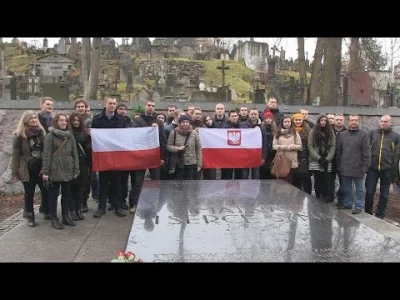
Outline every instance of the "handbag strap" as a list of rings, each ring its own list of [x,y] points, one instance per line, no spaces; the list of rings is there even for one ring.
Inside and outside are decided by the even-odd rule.
[[[66,143],[67,139],[65,139],[58,148],[52,155],[53,158],[61,149],[64,145]]]
[[[82,152],[86,158],[86,154],[81,144],[79,142],[77,143],[80,148],[82,151]]]

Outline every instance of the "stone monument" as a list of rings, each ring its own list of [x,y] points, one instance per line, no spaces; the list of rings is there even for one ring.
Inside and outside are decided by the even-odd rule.
[[[126,251],[131,251],[145,262],[399,262],[400,243],[390,239],[379,232],[365,225],[333,206],[322,202],[289,184],[281,180],[240,180],[190,181],[154,181],[146,180],[143,185],[135,217],[127,243]],[[390,241],[390,249],[385,245]]]

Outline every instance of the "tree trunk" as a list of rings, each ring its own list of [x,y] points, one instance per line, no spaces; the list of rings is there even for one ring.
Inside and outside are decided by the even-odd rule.
[[[300,85],[304,87],[303,99],[303,103],[307,103],[308,98],[307,87],[307,79],[306,68],[305,59],[304,42],[304,38],[297,38],[298,46],[298,59],[299,69],[300,81]]]
[[[322,85],[321,106],[334,106],[338,104],[338,93],[340,84],[341,64],[341,52],[342,38],[329,38],[327,42],[326,53],[324,60],[324,65],[322,75]]]
[[[360,43],[359,38],[351,38],[350,49],[350,58],[349,67],[348,71],[351,72],[356,71],[360,71]]]
[[[90,60],[91,45],[90,38],[82,38],[82,49],[81,54],[82,58],[80,74],[81,81],[83,89],[85,95],[86,94],[86,90],[88,86],[89,74],[90,74],[91,58]]]
[[[326,45],[327,39],[328,38],[318,38],[314,55],[314,59],[312,65],[312,70],[309,91],[310,96],[307,104],[311,104],[311,103],[316,97],[320,96],[321,88],[321,74],[322,60]]]
[[[92,46],[91,61],[91,65],[89,78],[88,83],[88,89],[85,89],[85,100],[97,100],[97,92],[100,70],[101,47],[101,38],[93,38]]]

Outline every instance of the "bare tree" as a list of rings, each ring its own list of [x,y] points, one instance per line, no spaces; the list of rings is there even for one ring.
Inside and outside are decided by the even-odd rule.
[[[91,62],[90,54],[91,50],[91,43],[90,38],[82,38],[82,49],[81,53],[82,59],[80,77],[83,91],[85,91],[88,84]]]
[[[321,76],[322,60],[326,45],[327,39],[328,38],[318,38],[317,40],[316,47],[314,55],[314,59],[312,65],[312,70],[309,91],[310,96],[307,102],[307,104],[311,104],[311,103],[316,97],[320,95],[321,87]]]
[[[356,71],[360,71],[362,68],[360,61],[360,56],[361,52],[360,45],[360,39],[358,38],[351,38],[350,47],[350,59],[348,71],[351,72]]]
[[[342,38],[328,38],[327,40],[323,66],[322,79],[322,87],[321,100],[320,104],[323,106],[333,106],[338,104],[338,93],[340,84],[341,66],[341,58]]]
[[[96,100],[97,98],[97,92],[100,70],[101,47],[101,38],[93,38],[91,57],[91,61],[90,72],[87,85],[85,85],[84,96],[85,100]]]
[[[304,38],[297,38],[298,46],[298,59],[299,69],[300,81],[300,85],[304,86],[305,88],[303,98],[303,102],[306,103],[307,101],[308,96],[307,89],[307,77],[305,60],[304,41],[305,43]]]

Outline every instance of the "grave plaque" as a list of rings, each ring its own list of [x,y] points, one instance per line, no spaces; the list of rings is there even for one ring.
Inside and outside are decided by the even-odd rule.
[[[145,262],[389,262],[400,261],[400,244],[363,224],[342,212],[337,210],[335,206],[322,202],[289,184],[281,180],[235,180],[193,181],[146,181],[143,186],[127,245],[126,251],[131,251]]]

